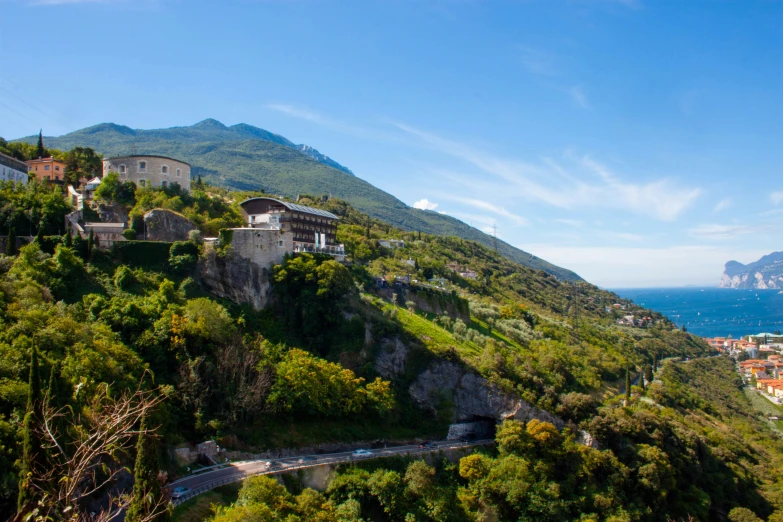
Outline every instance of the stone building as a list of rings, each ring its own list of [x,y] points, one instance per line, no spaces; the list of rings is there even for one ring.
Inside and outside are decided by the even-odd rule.
[[[240,204],[247,225],[253,229],[276,230],[283,230],[292,234],[293,238],[293,252],[297,253],[304,252],[329,254],[342,261],[345,257],[344,246],[336,243],[337,224],[338,216],[323,210],[266,197],[257,197],[246,200]]]
[[[111,172],[118,172],[122,181],[131,181],[141,187],[166,187],[177,183],[183,189],[189,191],[191,184],[191,166],[185,162],[164,156],[150,155],[131,155],[108,158],[103,160],[103,176]]]
[[[18,160],[10,156],[0,153],[0,181],[27,183],[28,177],[27,164],[23,161]]]

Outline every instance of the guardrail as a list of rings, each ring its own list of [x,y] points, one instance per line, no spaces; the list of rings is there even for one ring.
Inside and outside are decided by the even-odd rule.
[[[420,455],[440,451],[487,445],[495,443],[493,439],[487,439],[471,442],[459,442],[435,445],[424,448],[418,448],[412,447],[408,450],[403,452],[393,452],[394,448],[390,448],[371,451],[383,451],[383,453],[374,453],[366,457],[356,458],[351,454],[345,457],[329,457],[329,454],[318,456],[319,460],[315,462],[271,469],[267,468],[249,472],[238,470],[236,474],[209,482],[196,488],[191,489],[181,496],[170,501],[174,507],[193,498],[223,485],[241,481],[247,478],[260,475],[270,475],[326,465],[347,463],[398,456],[407,456]],[[256,462],[252,460],[243,462]],[[291,458],[302,458],[300,457],[287,457]],[[406,448],[402,446],[397,448]]]

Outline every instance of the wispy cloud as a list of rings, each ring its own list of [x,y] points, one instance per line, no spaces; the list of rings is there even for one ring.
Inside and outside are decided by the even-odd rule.
[[[553,76],[558,74],[559,72],[556,66],[556,62],[554,54],[538,48],[527,46],[519,46],[519,52],[520,62],[531,74],[546,76]]]
[[[507,218],[516,224],[516,225],[523,226],[528,224],[528,220],[524,217],[506,210],[504,207],[480,199],[444,194],[439,197],[440,198],[477,209],[489,212],[493,214]]]
[[[555,221],[562,224],[577,228],[580,228],[584,226],[583,222],[579,220],[567,219],[556,219]]]
[[[591,107],[586,93],[584,89],[581,85],[577,85],[570,88],[568,92],[574,102],[581,107],[585,109],[589,109]]]
[[[322,125],[328,125],[336,122],[319,113],[306,108],[296,106],[287,104],[267,104],[266,108],[285,114],[292,117],[309,121]]]
[[[424,210],[435,210],[438,206],[438,204],[434,202],[430,202],[428,199],[424,198],[413,203],[413,208]]]
[[[443,153],[467,162],[490,177],[490,182],[504,182],[506,194],[511,191],[528,200],[541,202],[559,208],[572,209],[582,207],[609,207],[649,216],[664,221],[673,221],[699,197],[701,189],[684,187],[673,180],[664,178],[646,183],[635,183],[624,181],[616,176],[605,166],[588,156],[564,158],[570,162],[567,167],[550,158],[536,163],[505,159],[473,148],[467,144],[449,140],[404,124],[396,123],[397,128],[418,138],[420,142]],[[477,189],[483,186],[487,180],[483,179],[473,183]]]
[[[716,213],[720,212],[727,209],[732,206],[733,202],[730,198],[727,198],[722,200],[716,204],[713,210]]]
[[[700,239],[723,240],[733,239],[742,236],[763,232],[766,228],[760,226],[732,225],[710,224],[704,224],[689,229],[688,232],[695,237]]]
[[[782,203],[783,203],[783,191],[777,191],[770,194],[770,199],[773,204],[778,205]]]

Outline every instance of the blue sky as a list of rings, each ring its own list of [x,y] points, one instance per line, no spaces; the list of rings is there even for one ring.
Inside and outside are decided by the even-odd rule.
[[[275,0],[0,0],[4,20],[0,37],[0,136],[10,139],[39,131],[54,136],[108,120],[140,129],[192,124],[209,117],[231,124],[246,122],[313,146],[408,204],[450,214],[505,240],[606,287],[716,285],[727,259],[749,262],[783,245],[783,2],[755,0],[548,0],[544,1],[414,0],[340,1]]]

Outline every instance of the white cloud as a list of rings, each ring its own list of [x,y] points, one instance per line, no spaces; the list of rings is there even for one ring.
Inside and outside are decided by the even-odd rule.
[[[770,194],[770,200],[771,200],[773,204],[778,205],[782,203],[783,203],[783,191],[777,191]]]
[[[527,244],[518,246],[524,250],[558,265],[571,269],[590,282],[606,288],[641,287],[655,287],[697,285],[715,286],[720,280],[725,262],[737,258],[737,251],[729,247],[699,246],[680,246],[660,248],[636,247],[632,248],[622,247],[565,246],[550,244]],[[743,249],[741,262],[751,262],[768,253],[766,250],[753,250]]]
[[[555,59],[553,54],[537,48],[526,46],[520,46],[520,61],[528,71],[533,74],[545,76],[552,76],[558,73],[555,63]]]
[[[754,227],[742,225],[703,224],[689,229],[688,232],[695,237],[702,239],[719,240],[733,239],[742,236],[762,232],[765,227]]]
[[[444,194],[439,198],[444,199],[489,212],[509,219],[518,225],[523,226],[528,224],[528,220],[524,217],[511,212],[505,209],[504,207],[478,199]]]
[[[308,109],[287,104],[267,104],[266,107],[268,108],[296,118],[316,123],[320,125],[327,125],[332,121],[324,116],[314,111]]]
[[[472,184],[477,191],[489,183],[502,182],[504,186],[504,194],[514,193],[527,200],[540,202],[559,208],[599,207],[619,209],[638,214],[647,215],[662,221],[673,221],[701,195],[701,189],[685,187],[667,177],[645,183],[636,183],[624,181],[615,176],[608,168],[588,156],[577,158],[567,154],[566,159],[571,164],[564,166],[550,158],[534,163],[506,159],[474,149],[466,144],[452,141],[401,123],[394,123],[397,128],[417,138],[426,145],[443,153],[467,162],[491,177],[476,177]]]
[[[569,88],[568,92],[575,103],[581,107],[585,109],[589,109],[590,105],[589,101],[583,87],[579,85]]]
[[[438,203],[431,202],[425,198],[414,202],[413,207],[417,209],[428,210],[434,210],[438,207]]]
[[[567,219],[556,219],[555,221],[562,224],[577,228],[581,228],[584,224],[583,222],[579,220]]]
[[[732,206],[733,203],[731,199],[727,198],[722,200],[716,204],[713,210],[715,213],[720,212]]]

